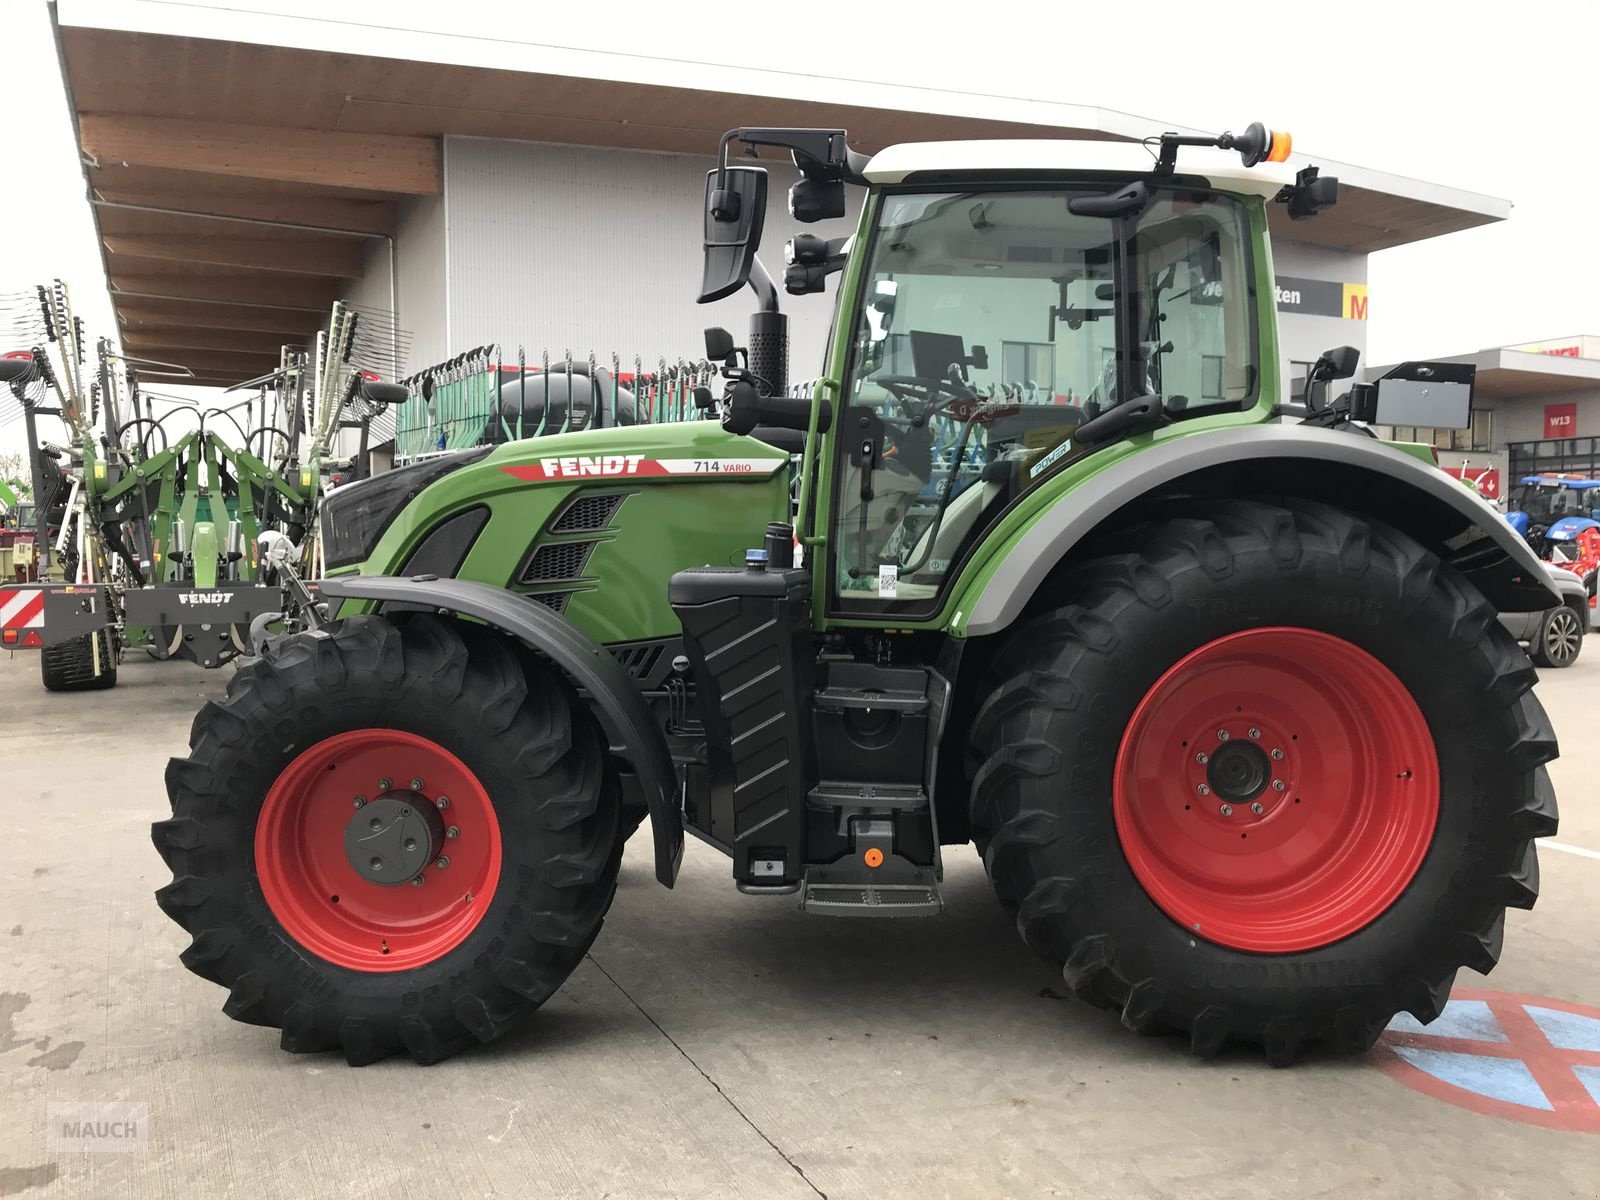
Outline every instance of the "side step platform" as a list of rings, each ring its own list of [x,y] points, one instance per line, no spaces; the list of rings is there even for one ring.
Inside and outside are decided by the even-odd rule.
[[[857,853],[829,864],[806,867],[801,888],[801,910],[818,915],[881,917],[938,916],[943,910],[942,893],[935,869],[917,865],[887,850],[887,838],[880,840],[869,835],[857,838]]]
[[[872,917],[915,917],[939,915],[943,909],[942,896],[938,884],[851,884],[814,881],[809,871],[802,887],[802,910],[817,915]]]

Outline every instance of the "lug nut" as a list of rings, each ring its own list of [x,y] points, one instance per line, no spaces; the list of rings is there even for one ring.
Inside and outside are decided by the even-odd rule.
[[[449,799],[445,796],[439,796],[435,803],[437,808],[441,810],[448,808],[449,804]]]
[[[435,866],[440,869],[448,868],[450,860],[447,856],[440,856],[435,862]]]
[[[1231,805],[1227,804],[1222,804],[1220,807],[1220,814],[1225,817],[1231,817],[1233,810]]]
[[[1251,803],[1251,812],[1256,815],[1261,815],[1265,812],[1263,805],[1258,802]]]
[[[366,797],[358,795],[353,798],[353,807],[358,809],[364,806],[367,802]]]
[[[1286,786],[1285,782],[1280,779],[1274,779],[1272,782],[1272,786],[1275,791],[1281,792],[1285,790]]]
[[[447,828],[446,833],[447,838],[454,839],[459,836],[459,827],[452,825]]]
[[[386,792],[392,789],[392,782],[389,778],[385,777],[378,780],[378,787],[381,792]]]
[[[1283,750],[1280,748],[1274,748],[1271,752],[1272,759],[1276,761],[1281,761],[1284,756]]]
[[[1261,735],[1261,731],[1259,728],[1251,727],[1248,731],[1248,736],[1252,739],[1259,739]]]
[[[373,857],[370,861],[369,866],[371,870],[378,871],[382,869],[383,865],[383,860],[379,857]]]
[[[1219,741],[1225,741],[1229,740],[1230,735],[1228,731],[1224,729],[1219,729],[1216,735]]]
[[[420,875],[411,880],[411,886],[416,887],[422,886],[423,881],[423,877]]]
[[[419,778],[413,778],[411,781],[411,790],[415,792],[419,792],[423,790],[423,781]]]
[[[1195,757],[1195,761],[1199,764],[1204,765],[1210,760],[1207,754],[1203,752],[1198,752]]]
[[[1198,786],[1197,790],[1199,795],[1204,796],[1209,795],[1211,790],[1208,784],[1203,783]]]

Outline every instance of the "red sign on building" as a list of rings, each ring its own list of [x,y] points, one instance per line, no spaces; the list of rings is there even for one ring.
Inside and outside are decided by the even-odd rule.
[[[1544,405],[1544,439],[1570,438],[1577,435],[1577,402],[1566,402]]]
[[[1453,477],[1473,484],[1480,495],[1487,499],[1496,500],[1502,496],[1500,472],[1497,468],[1468,467],[1443,467],[1444,472]]]

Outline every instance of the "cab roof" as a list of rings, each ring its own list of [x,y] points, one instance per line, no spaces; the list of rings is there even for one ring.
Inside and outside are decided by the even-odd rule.
[[[1155,167],[1156,148],[1135,143],[1058,139],[917,142],[891,145],[871,158],[863,174],[873,184],[898,184],[915,175],[936,175],[948,173],[1005,175],[1023,171],[1055,173],[1067,178],[1133,174],[1149,175]],[[1192,179],[1198,175],[1218,190],[1270,198],[1295,179],[1295,159],[1283,164],[1265,163],[1246,168],[1236,152],[1185,146],[1177,152],[1176,176]]]

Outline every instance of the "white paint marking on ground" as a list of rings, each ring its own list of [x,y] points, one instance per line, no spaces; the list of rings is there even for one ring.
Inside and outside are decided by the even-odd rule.
[[[487,1136],[487,1140],[497,1144],[501,1143],[510,1132],[514,1124],[516,1116],[520,1113],[523,1106],[522,1101],[515,1101],[496,1096],[491,1098],[512,1106],[507,1117],[507,1123],[505,1128],[498,1136],[491,1134]]]
[[[1600,851],[1558,842],[1550,839],[1538,839],[1541,848],[1548,848],[1600,861]]]

